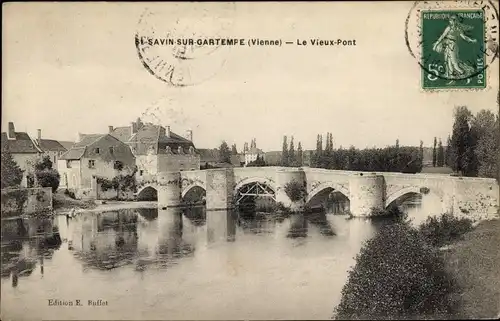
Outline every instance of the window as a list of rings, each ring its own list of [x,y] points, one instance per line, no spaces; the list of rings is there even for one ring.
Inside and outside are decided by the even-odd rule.
[[[66,168],[71,168],[71,160],[67,160],[66,163]]]
[[[143,176],[143,170],[140,170],[139,173],[140,176]]]
[[[115,161],[114,164],[114,168],[115,170],[119,170],[119,171],[123,169],[123,163],[120,161]]]
[[[112,154],[114,153],[114,147],[109,147],[109,153]]]
[[[95,160],[89,160],[88,163],[88,168],[95,168]]]
[[[100,153],[100,148],[95,148],[95,153],[98,154]]]

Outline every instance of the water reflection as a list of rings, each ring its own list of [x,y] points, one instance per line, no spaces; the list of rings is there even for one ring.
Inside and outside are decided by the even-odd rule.
[[[52,259],[53,253],[58,250],[61,244],[58,226],[49,218],[31,219],[19,218],[11,220],[2,221],[1,260],[1,275],[2,279],[11,277],[12,283],[12,287],[17,287],[19,283],[20,278],[32,275],[36,268],[38,263],[40,264],[40,273],[43,277],[44,271],[44,259]]]
[[[330,317],[332,308],[337,304],[347,277],[347,272],[364,241],[372,237],[382,225],[391,223],[383,220],[349,219],[345,216],[328,213],[315,213],[287,215],[272,213],[239,213],[235,211],[205,211],[204,206],[186,209],[171,209],[163,210],[142,208],[96,213],[85,212],[71,219],[61,216],[47,220],[15,221],[2,224],[2,298],[12,306],[21,300],[30,303],[23,312],[27,319],[53,318],[54,310],[40,299],[40,293],[50,293],[60,298],[74,297],[76,293],[98,293],[118,308],[85,310],[86,316],[91,319],[162,319],[166,315],[173,319],[324,319]],[[81,310],[68,309],[61,312],[60,319],[72,319],[81,317]],[[269,302],[273,302],[273,308],[269,309]]]

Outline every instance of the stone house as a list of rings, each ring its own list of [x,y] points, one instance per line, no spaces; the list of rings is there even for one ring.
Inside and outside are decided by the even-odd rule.
[[[35,141],[39,149],[43,151],[43,156],[49,156],[49,157],[53,164],[53,168],[57,168],[58,161],[60,156],[66,152],[67,150],[59,141],[50,139],[42,139],[41,134],[41,129],[37,129],[37,138]]]
[[[43,152],[26,132],[15,132],[14,122],[9,122],[7,132],[2,132],[1,137],[1,148],[2,152],[9,152],[12,156],[14,160],[24,172],[21,184],[22,187],[32,187],[35,181],[29,180],[28,182],[28,177],[33,173],[33,166],[38,159],[39,159]]]
[[[96,193],[97,188],[94,178],[98,177],[110,180],[119,175],[125,175],[133,173],[135,169],[135,158],[130,149],[126,144],[109,134],[94,134],[84,135],[80,134],[80,140],[73,145],[68,151],[61,156],[58,162],[58,170],[61,176],[60,188],[66,188],[74,192],[77,198],[92,198],[89,193]]]
[[[185,138],[179,135],[170,130],[170,126],[162,126],[149,123],[143,123],[139,118],[129,126],[119,127],[108,126],[109,134],[127,144],[135,156],[138,171],[136,176],[139,182],[157,175],[158,172],[167,171],[179,171],[196,170],[200,169],[200,156],[193,143],[192,130],[187,130]]]

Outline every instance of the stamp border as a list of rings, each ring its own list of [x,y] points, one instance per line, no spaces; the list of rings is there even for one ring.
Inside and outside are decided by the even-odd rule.
[[[490,68],[486,64],[481,73],[475,74],[478,75],[484,72],[484,77],[485,81],[484,86],[464,87],[453,87],[449,88],[443,87],[425,87],[424,82],[425,74],[430,72],[421,66],[421,80],[420,86],[424,91],[433,90],[444,90],[455,89],[463,91],[468,89],[477,90],[483,90],[487,88],[489,84],[489,80],[487,75]],[[420,39],[422,43],[424,36],[423,29],[423,14],[426,13],[440,11],[453,11],[453,9],[426,9],[418,11],[418,16],[419,20],[421,29],[422,30]],[[483,36],[482,43],[486,45],[486,31],[484,17],[484,9],[480,8],[476,9],[470,8],[456,8],[455,11],[483,11],[483,17],[482,21],[483,27]],[[424,48],[422,45],[421,50],[420,64],[423,64],[423,54]],[[486,54],[487,53],[483,52],[483,59],[486,63]]]

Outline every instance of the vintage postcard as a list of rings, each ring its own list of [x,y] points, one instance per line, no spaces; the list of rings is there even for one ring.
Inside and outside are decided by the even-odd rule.
[[[246,2],[12,2],[3,4],[1,178],[1,319],[6,321],[51,320],[139,320],[428,319],[493,318],[500,316],[500,247],[499,1],[480,1]]]

